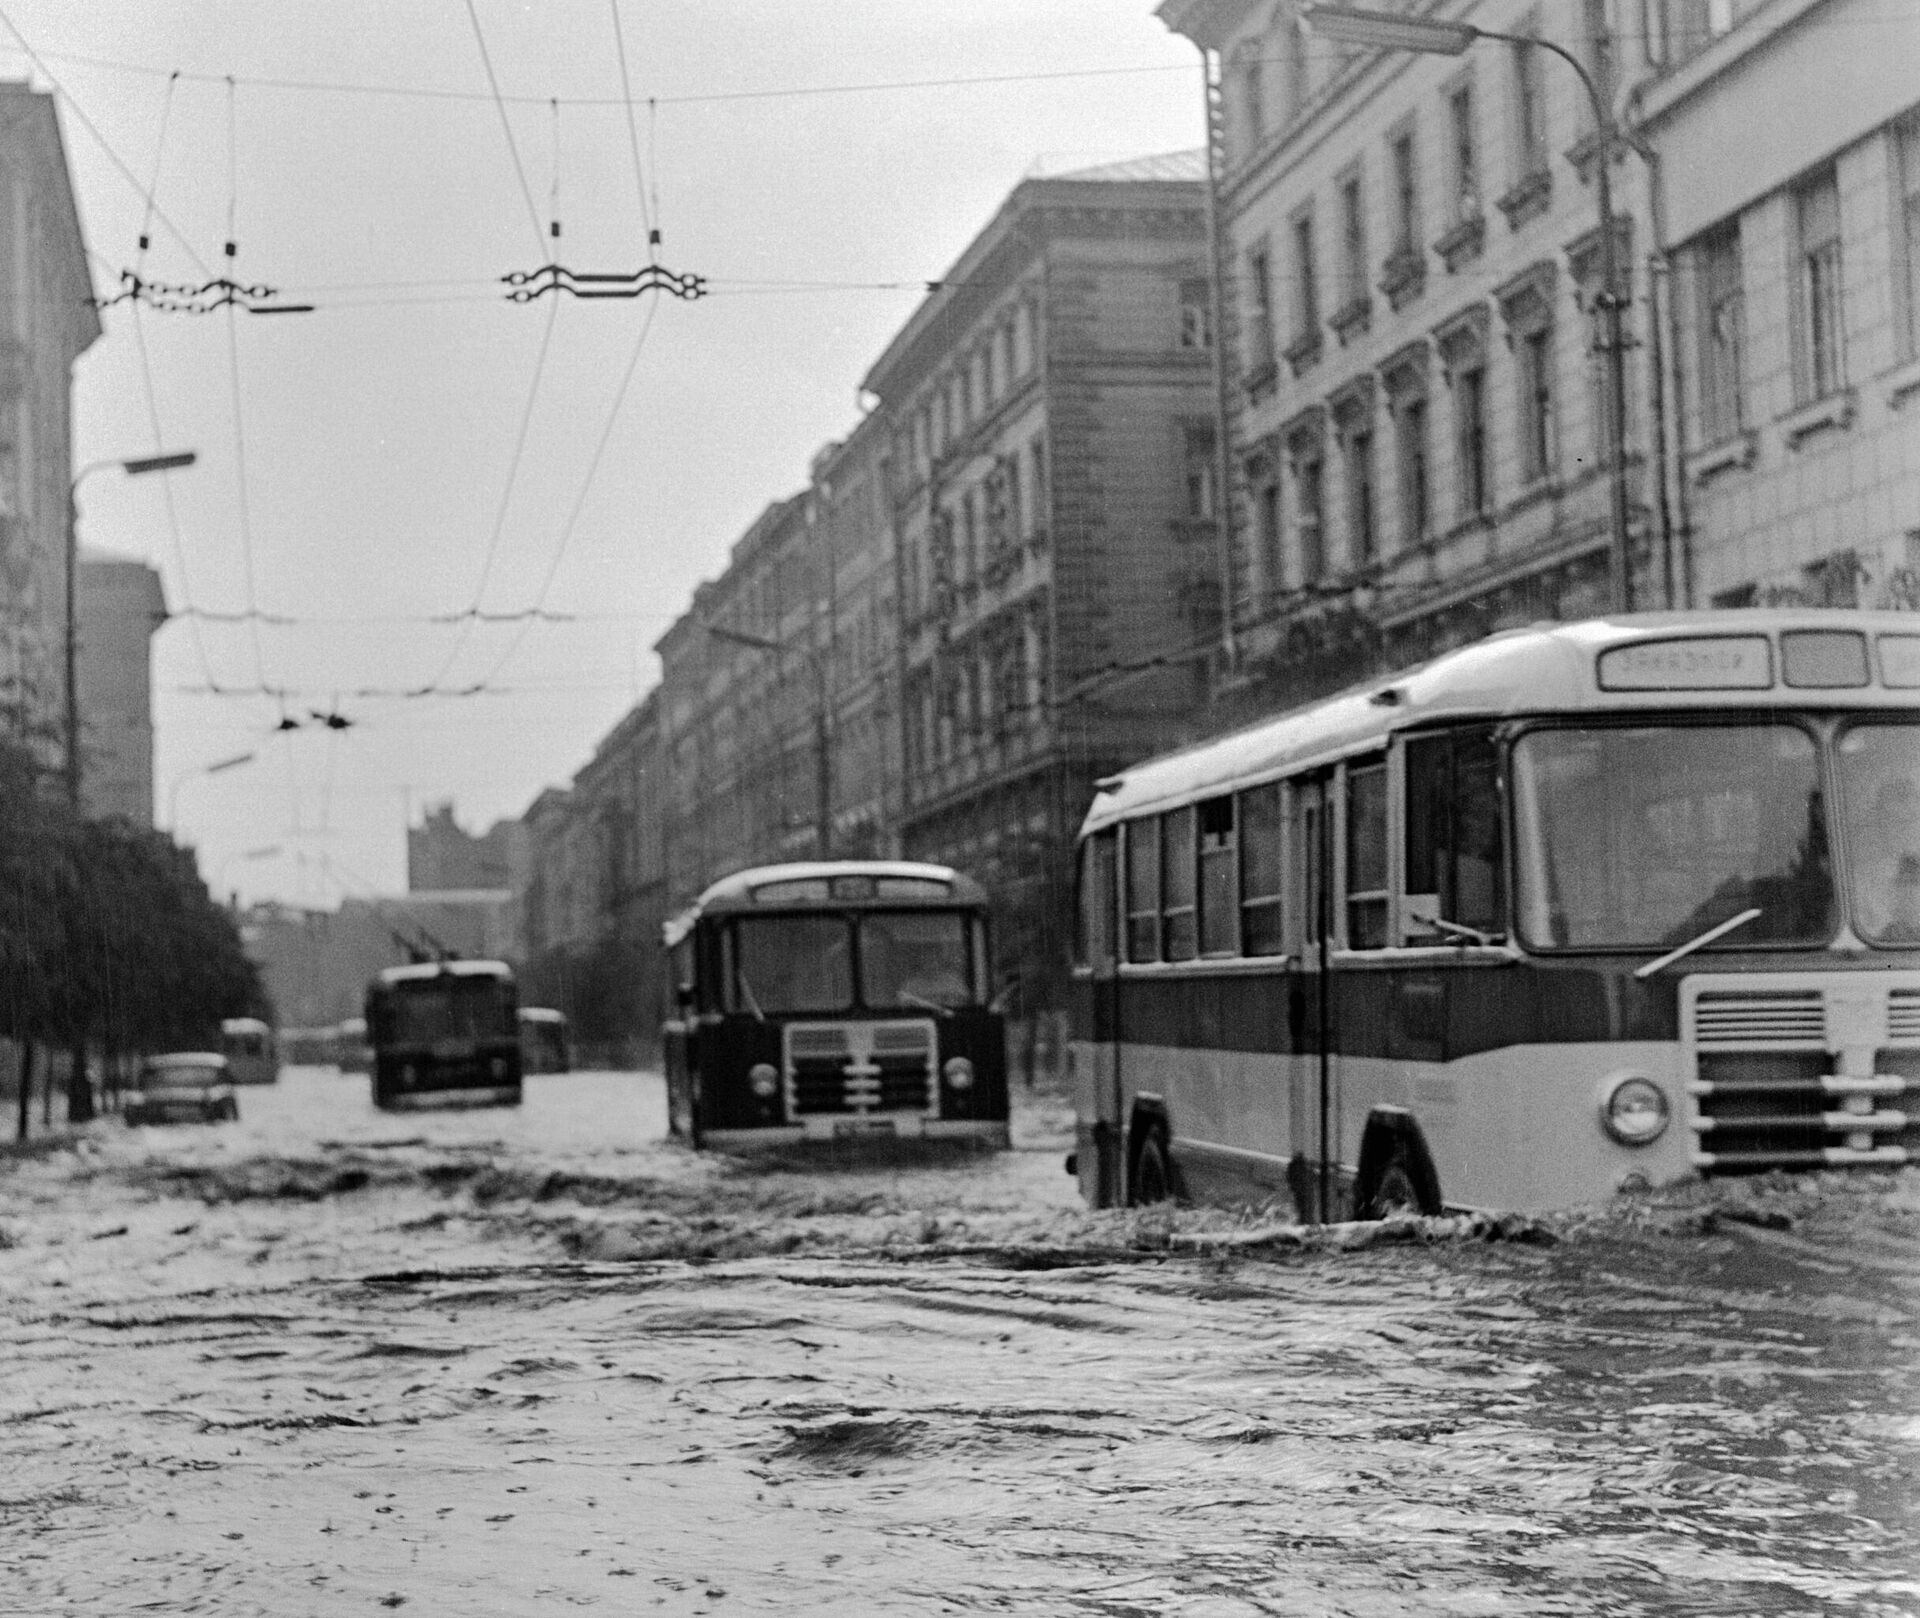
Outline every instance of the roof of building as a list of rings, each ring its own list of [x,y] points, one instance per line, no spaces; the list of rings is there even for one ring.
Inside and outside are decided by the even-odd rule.
[[[1025,178],[1067,182],[1132,182],[1155,181],[1194,182],[1206,179],[1206,155],[1203,147],[1175,152],[1135,157],[1072,170],[1054,171],[1042,163],[1031,169]]]

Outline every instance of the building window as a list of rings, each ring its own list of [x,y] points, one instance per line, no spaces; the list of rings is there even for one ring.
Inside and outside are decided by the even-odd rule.
[[[1546,120],[1544,85],[1544,53],[1530,42],[1513,45],[1513,121],[1516,177],[1523,180],[1546,172],[1548,167],[1548,134]]]
[[[1473,89],[1471,83],[1463,83],[1454,89],[1448,99],[1448,108],[1454,209],[1453,222],[1458,223],[1477,217],[1480,211],[1480,186]]]
[[[1034,318],[1031,306],[1023,301],[1016,308],[1012,337],[1013,363],[1016,374],[1025,375],[1032,369],[1035,349],[1034,336]]]
[[[1248,369],[1255,374],[1271,370],[1275,363],[1275,339],[1273,319],[1271,263],[1268,248],[1264,244],[1253,249],[1248,258],[1248,280],[1251,303],[1248,337],[1249,344]]]
[[[1286,71],[1287,121],[1292,124],[1304,116],[1311,97],[1309,39],[1305,23],[1297,18],[1290,25],[1287,42]]]
[[[1179,285],[1179,347],[1190,350],[1209,350],[1213,341],[1210,283],[1204,278],[1183,279]]]
[[[1217,515],[1217,465],[1215,433],[1212,424],[1188,424],[1184,434],[1184,463],[1187,517],[1209,521]]]
[[[962,531],[963,537],[959,572],[963,582],[976,577],[979,570],[979,538],[976,493],[970,489],[962,497]]]
[[[1431,527],[1431,481],[1428,438],[1428,401],[1423,390],[1400,397],[1393,411],[1395,431],[1402,541],[1407,547],[1421,543],[1428,535]]]
[[[1264,65],[1257,41],[1244,49],[1240,76],[1249,149],[1256,149],[1267,131],[1268,123],[1265,95]]]
[[[1412,254],[1418,251],[1420,232],[1416,151],[1413,131],[1409,129],[1395,135],[1389,145],[1394,199],[1394,234],[1393,251],[1395,255]]]
[[[1463,519],[1485,515],[1489,507],[1488,420],[1485,364],[1477,361],[1454,371],[1455,448],[1459,514]]]
[[[1707,235],[1696,248],[1698,310],[1701,430],[1702,440],[1710,445],[1731,437],[1744,427],[1744,307],[1740,234],[1737,219]]]
[[[1297,457],[1293,463],[1302,583],[1310,584],[1319,581],[1325,572],[1324,461],[1317,445]]]
[[[1555,426],[1554,371],[1551,325],[1545,325],[1523,332],[1518,338],[1517,353],[1519,366],[1522,477],[1530,483],[1546,478],[1553,471]]]
[[[1901,341],[1900,352],[1905,359],[1920,356],[1920,113],[1910,113],[1896,125],[1894,135],[1897,184],[1895,238],[1899,267]]]
[[[1340,187],[1342,236],[1341,297],[1348,306],[1365,302],[1368,295],[1368,276],[1364,197],[1361,177],[1357,173],[1347,177]]]
[[[1377,526],[1373,442],[1373,434],[1369,427],[1346,433],[1343,441],[1347,494],[1347,516],[1351,559],[1356,568],[1368,565],[1377,554]]]
[[[1797,374],[1800,396],[1804,401],[1825,397],[1845,387],[1845,369],[1839,193],[1834,172],[1830,167],[1799,188],[1796,198],[1797,256],[1796,298]]]
[[[1285,577],[1282,565],[1281,546],[1280,493],[1276,476],[1270,470],[1256,486],[1255,503],[1259,555],[1258,560],[1261,578],[1269,594],[1278,594],[1284,587]]]
[[[1295,218],[1292,225],[1293,247],[1294,298],[1293,303],[1295,342],[1303,344],[1310,343],[1318,336],[1319,321],[1313,216],[1309,209]]]

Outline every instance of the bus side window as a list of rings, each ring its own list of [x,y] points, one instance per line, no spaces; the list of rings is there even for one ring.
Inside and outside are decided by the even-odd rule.
[[[1125,856],[1126,874],[1127,943],[1126,958],[1129,962],[1150,962],[1160,960],[1159,825],[1157,817],[1126,822]]]
[[[1197,867],[1196,818],[1192,806],[1170,811],[1162,818],[1163,840],[1162,865],[1163,901],[1163,946],[1166,960],[1175,961],[1194,959],[1198,951],[1196,902]]]
[[[1387,768],[1384,759],[1347,767],[1346,776],[1346,890],[1347,947],[1354,949],[1375,949],[1387,946],[1389,889],[1387,834]]]
[[[1082,846],[1078,913],[1077,964],[1102,969],[1110,968],[1116,957],[1117,877],[1117,830],[1111,829],[1097,833]]]
[[[1497,750],[1492,733],[1484,728],[1409,739],[1405,748],[1406,820],[1404,942],[1437,943],[1445,936],[1429,923],[1438,917],[1492,936],[1505,936],[1504,853]]]
[[[1232,956],[1238,952],[1238,877],[1235,835],[1235,799],[1231,796],[1222,796],[1199,803],[1199,857],[1200,951],[1205,957]]]
[[[1243,791],[1239,796],[1240,852],[1240,933],[1242,953],[1249,956],[1273,956],[1285,953],[1284,914],[1284,873],[1282,831],[1282,785],[1277,782]]]

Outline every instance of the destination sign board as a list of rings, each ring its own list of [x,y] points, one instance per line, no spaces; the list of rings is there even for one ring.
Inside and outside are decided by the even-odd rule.
[[[1599,654],[1597,672],[1600,689],[1617,691],[1767,689],[1772,683],[1772,663],[1769,639],[1762,635],[1669,638],[1609,648]]]

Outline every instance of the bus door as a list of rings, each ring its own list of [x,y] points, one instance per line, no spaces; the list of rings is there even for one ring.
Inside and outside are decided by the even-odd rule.
[[[1289,1147],[1288,1183],[1297,1216],[1304,1221],[1326,1220],[1333,1206],[1332,1165],[1332,1110],[1335,1073],[1332,1028],[1334,923],[1335,775],[1331,770],[1294,780],[1292,791],[1291,846],[1298,925],[1297,970],[1290,975]]]
[[[1124,1201],[1124,1156],[1126,1129],[1121,1077],[1121,1007],[1118,832],[1108,828],[1082,844],[1078,902],[1082,958],[1089,970],[1080,983],[1082,998],[1076,1014],[1074,1067],[1077,1132],[1077,1177],[1083,1197],[1094,1207],[1116,1206]]]

